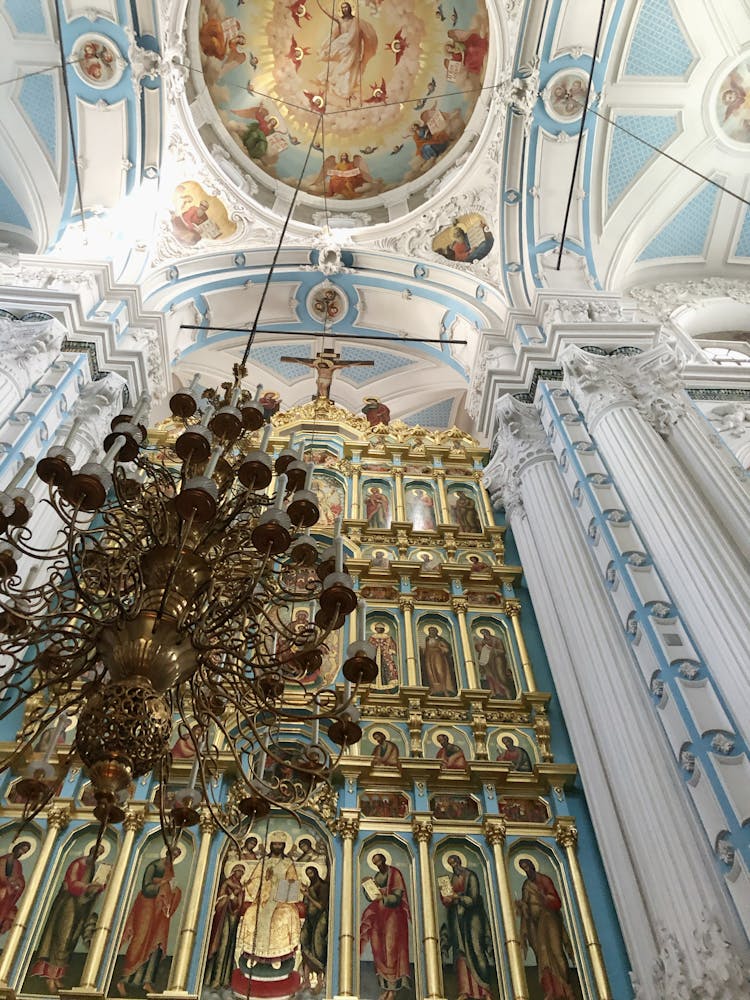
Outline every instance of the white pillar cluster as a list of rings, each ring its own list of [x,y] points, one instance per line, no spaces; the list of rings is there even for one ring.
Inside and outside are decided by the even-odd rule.
[[[716,461],[700,477],[703,482],[715,478],[711,499],[700,493],[682,461],[695,466],[706,456],[703,438],[686,418],[691,403],[679,383],[679,375],[664,346],[634,357],[598,357],[570,345],[562,355],[566,386],[579,407],[624,500],[688,626],[697,637],[712,676],[720,688],[745,739],[750,739],[750,659],[747,640],[750,635],[750,564],[739,549],[732,532],[736,518],[742,518],[744,486]],[[678,443],[670,446],[668,441],[681,423]],[[746,516],[740,537],[747,538],[748,522]],[[726,511],[726,519],[716,510]]]
[[[0,425],[10,416],[32,386],[39,382],[58,357],[65,333],[64,327],[54,318],[27,321],[10,319],[0,315],[0,354],[2,361],[0,368]]]
[[[593,507],[576,503],[592,489],[609,489],[612,480],[599,468],[585,473],[573,468],[559,427],[586,428],[580,415],[572,405],[547,432],[536,407],[505,396],[497,405],[498,430],[493,457],[485,475],[495,505],[505,507],[518,548],[560,700],[586,790],[588,802],[641,999],[710,995],[730,1000],[745,981],[747,941],[731,895],[722,884],[717,863],[678,776],[674,750],[659,719],[644,671],[633,653],[634,637],[621,619],[607,583],[612,554],[596,556],[592,547],[603,519],[620,524],[620,504],[607,503],[597,520]],[[646,603],[655,613],[672,612],[669,597],[655,573],[648,573],[643,586]],[[630,538],[624,551],[639,569],[650,562],[640,543]],[[587,460],[596,450],[590,439],[580,438],[569,443],[574,452]],[[693,652],[687,631],[671,623],[667,635],[678,635],[681,649]],[[627,398],[623,392],[616,405],[624,406]]]

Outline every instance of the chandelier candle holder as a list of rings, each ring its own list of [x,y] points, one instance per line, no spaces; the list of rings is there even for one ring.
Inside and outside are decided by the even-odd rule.
[[[195,761],[189,782],[169,809],[160,795],[161,821],[167,843],[173,845],[183,828],[196,824],[201,801],[228,835],[277,806],[296,811],[329,778],[343,751],[362,737],[354,702],[357,685],[373,681],[378,671],[364,638],[365,609],[361,601],[359,637],[349,647],[343,669],[346,685],[323,686],[318,677],[329,635],[342,627],[359,602],[344,563],[340,520],[331,544],[323,550],[309,532],[319,517],[310,464],[289,448],[273,460],[267,451],[271,429],[256,394],[243,388],[244,366],[235,366],[233,380],[201,393],[197,377],[170,398],[171,411],[183,427],[174,444],[174,462],[159,458],[147,439],[148,396],[115,417],[102,444],[105,458],[74,468],[70,445],[78,424],[37,463],[37,474],[49,487],[48,503],[61,524],[53,546],[34,548],[30,493],[19,488],[20,474],[0,496],[0,649],[5,665],[0,718],[26,708],[16,750],[2,763],[24,776],[17,788],[26,816],[36,815],[52,796],[70,762],[77,756],[90,779],[101,826],[121,821],[133,781],[153,773],[165,790],[173,764],[169,746],[175,731],[192,746]],[[213,779],[222,773],[235,777],[229,813],[212,797]],[[31,558],[41,571],[32,584],[20,582],[18,558]],[[313,621],[293,627],[295,605],[317,602]],[[58,748],[59,719],[75,720],[73,745]],[[58,757],[57,767],[37,749],[45,733]]]

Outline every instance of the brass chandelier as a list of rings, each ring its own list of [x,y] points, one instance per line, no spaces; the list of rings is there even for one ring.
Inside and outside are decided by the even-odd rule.
[[[361,611],[357,641],[349,645],[343,666],[344,684],[326,686],[317,678],[329,640],[358,604],[352,581],[345,571],[340,523],[328,545],[308,534],[319,518],[310,465],[289,446],[273,459],[267,452],[270,430],[258,397],[243,387],[244,363],[220,389],[200,393],[196,380],[170,398],[171,411],[183,428],[175,443],[176,462],[168,463],[147,446],[147,397],[115,417],[103,444],[104,458],[75,468],[69,436],[37,462],[37,474],[49,487],[48,502],[60,522],[55,544],[43,550],[33,547],[31,493],[14,485],[0,495],[0,661],[5,683],[0,719],[24,706],[25,716],[15,752],[1,765],[23,774],[15,789],[27,817],[37,814],[54,794],[62,776],[77,755],[90,779],[101,827],[122,821],[130,783],[152,772],[166,789],[172,763],[169,746],[175,730],[191,746],[195,763],[188,784],[177,793],[172,808],[159,796],[160,819],[167,843],[174,845],[184,827],[196,824],[201,801],[228,835],[278,806],[296,811],[329,779],[343,750],[362,738],[354,702],[357,684],[373,681],[378,671],[364,637],[364,607]],[[222,773],[234,776],[230,811],[214,798],[214,780]],[[54,764],[60,730],[75,720],[75,738]],[[294,604],[313,601],[317,611],[292,627]],[[37,564],[23,585],[17,569],[22,554]],[[31,754],[43,735],[49,743],[44,761]]]

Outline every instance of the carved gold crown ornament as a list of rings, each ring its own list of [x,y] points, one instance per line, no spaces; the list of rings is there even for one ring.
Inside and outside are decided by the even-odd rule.
[[[362,738],[354,702],[357,684],[374,680],[377,670],[364,635],[364,612],[342,668],[346,684],[322,687],[318,675],[329,639],[358,604],[343,562],[343,542],[338,525],[330,545],[323,547],[308,533],[320,515],[311,483],[313,467],[288,447],[273,460],[266,450],[271,432],[258,398],[242,387],[245,367],[235,365],[234,380],[201,395],[195,380],[170,398],[171,411],[183,428],[174,444],[175,464],[169,465],[147,444],[147,396],[116,416],[103,443],[105,458],[74,469],[69,437],[39,460],[36,472],[49,487],[48,503],[60,520],[56,544],[43,552],[32,545],[31,494],[14,484],[0,496],[0,528],[6,544],[0,548],[0,644],[6,685],[0,719],[26,705],[25,719],[15,751],[1,767],[24,767],[14,791],[29,818],[49,801],[74,755],[79,757],[91,781],[100,827],[121,821],[132,781],[153,772],[165,789],[173,762],[169,748],[176,718],[178,731],[195,761],[190,778],[170,808],[164,795],[158,801],[166,843],[174,845],[183,829],[198,822],[198,807],[203,800],[219,826],[231,835],[233,823],[214,798],[212,776],[233,771],[241,793],[233,799],[245,824],[267,814],[274,805],[297,810],[330,775],[344,749]],[[19,555],[31,557],[37,564],[23,585],[17,571]],[[60,729],[76,725],[71,749],[58,752]],[[314,600],[315,613],[293,614],[295,603],[309,609]],[[41,739],[48,740],[43,761],[38,750]]]

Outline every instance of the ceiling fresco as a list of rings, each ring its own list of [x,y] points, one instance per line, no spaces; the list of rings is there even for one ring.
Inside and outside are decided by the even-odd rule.
[[[223,135],[243,169],[259,170],[273,180],[294,187],[302,176],[301,190],[310,196],[349,202],[374,197],[417,180],[450,161],[481,94],[489,48],[489,20],[483,0],[370,0],[365,4],[326,0],[269,0],[238,5],[222,0],[201,0],[193,8],[190,29],[197,38],[204,80]]]

